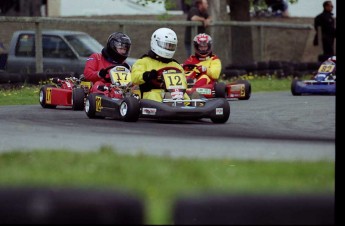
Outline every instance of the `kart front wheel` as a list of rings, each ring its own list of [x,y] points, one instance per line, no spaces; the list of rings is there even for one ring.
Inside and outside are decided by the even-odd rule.
[[[226,98],[226,84],[222,82],[218,82],[220,83],[215,83],[214,87],[215,93],[215,97],[218,98]]]
[[[127,122],[135,122],[138,120],[140,113],[140,105],[138,99],[133,97],[126,97],[120,105],[119,110],[120,115],[121,119]]]
[[[85,101],[85,104],[84,109],[87,116],[92,119],[97,118],[103,118],[105,117],[96,116],[97,101],[101,101],[98,99],[103,95],[92,93],[90,94],[89,94]]]
[[[219,115],[216,114],[210,118],[213,123],[218,123],[218,124],[227,122],[230,116],[230,105],[226,98],[224,98],[223,101],[222,110],[223,108],[223,114]],[[217,109],[216,110],[217,112]]]
[[[46,85],[40,88],[39,96],[39,100],[40,104],[43,108],[56,108],[56,105],[49,104],[51,100],[51,92],[48,90],[51,88],[56,88],[56,86],[52,85]]]
[[[85,94],[84,89],[80,88],[74,88],[72,91],[72,109],[76,111],[79,110],[83,110],[84,108],[84,104]]]

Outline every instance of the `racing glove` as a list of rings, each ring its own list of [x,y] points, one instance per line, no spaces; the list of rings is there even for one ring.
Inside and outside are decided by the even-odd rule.
[[[197,66],[197,68],[200,72],[201,73],[206,74],[207,72],[207,67],[200,65],[201,66]]]
[[[107,74],[107,70],[105,69],[101,69],[98,73],[99,77],[103,78],[104,80]]]
[[[144,72],[143,76],[143,80],[146,82],[148,82],[153,79],[157,79],[158,75],[158,72],[157,71],[153,69],[154,70]]]

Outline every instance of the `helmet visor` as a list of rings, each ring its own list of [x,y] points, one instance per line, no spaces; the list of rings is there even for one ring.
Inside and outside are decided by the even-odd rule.
[[[129,54],[131,44],[130,43],[120,42],[115,42],[114,45],[115,49],[113,49],[121,55],[126,56]]]
[[[176,50],[176,46],[178,45],[174,44],[165,42],[157,41],[157,45],[162,48],[170,51],[174,51]]]

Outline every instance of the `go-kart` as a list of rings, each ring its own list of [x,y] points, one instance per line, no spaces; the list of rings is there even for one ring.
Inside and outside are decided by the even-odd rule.
[[[113,65],[105,69],[109,72],[111,82],[97,88],[100,92],[94,92],[89,94],[86,99],[85,104],[85,111],[87,116],[92,119],[97,118],[103,118],[109,117],[109,118],[121,120],[129,122],[134,122],[138,120],[140,114],[139,95],[139,91],[138,87],[133,85],[131,78],[131,73],[129,69],[122,65]]]
[[[190,93],[197,91],[199,93],[203,95],[207,98],[224,97],[228,99],[248,100],[251,95],[251,84],[246,80],[240,80],[232,82],[226,84],[222,82],[213,82],[209,84],[204,85],[201,87],[193,87],[196,80],[201,74],[198,68],[198,65],[192,64],[185,64],[183,66],[188,83],[188,88],[187,92]]]
[[[335,95],[336,91],[336,64],[332,61],[327,60],[322,63],[319,68],[316,74],[309,80],[300,80],[294,79],[291,84],[291,91],[292,95],[297,96],[304,94],[309,95]]]
[[[216,98],[208,99],[196,92],[189,94],[190,100],[184,98],[184,94],[186,93],[187,85],[184,73],[176,67],[166,67],[157,71],[158,75],[158,79],[151,81],[152,86],[157,86],[152,90],[159,92],[162,98],[162,102],[142,98],[140,101],[141,113],[140,118],[150,118],[162,120],[198,120],[204,118],[208,118],[215,123],[225,123],[229,119],[230,113],[230,106],[226,98]]]
[[[72,77],[68,77],[64,79],[54,78],[49,79],[51,84],[44,85],[40,88],[39,97],[39,102],[43,108],[55,108],[58,106],[71,106],[73,110],[84,110],[84,104],[85,98],[89,92],[91,87],[92,83],[84,80],[83,76],[80,78]]]

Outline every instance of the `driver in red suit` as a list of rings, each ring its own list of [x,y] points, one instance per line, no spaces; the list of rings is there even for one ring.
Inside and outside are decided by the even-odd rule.
[[[92,82],[93,84],[90,92],[102,92],[102,89],[100,87],[107,85],[110,83],[109,69],[107,70],[108,67],[116,64],[121,64],[126,67],[130,70],[131,69],[129,64],[125,62],[125,61],[129,54],[131,45],[131,40],[127,35],[120,32],[115,32],[109,36],[107,42],[106,47],[102,49],[101,53],[94,53],[88,58],[85,66],[84,73],[85,79]]]
[[[200,73],[196,79],[195,83],[193,87],[197,88],[207,84],[211,84],[219,79],[222,67],[220,59],[216,55],[212,53],[212,39],[208,34],[202,33],[195,36],[193,40],[195,54],[190,56],[184,63],[183,65],[191,64],[196,65]]]

